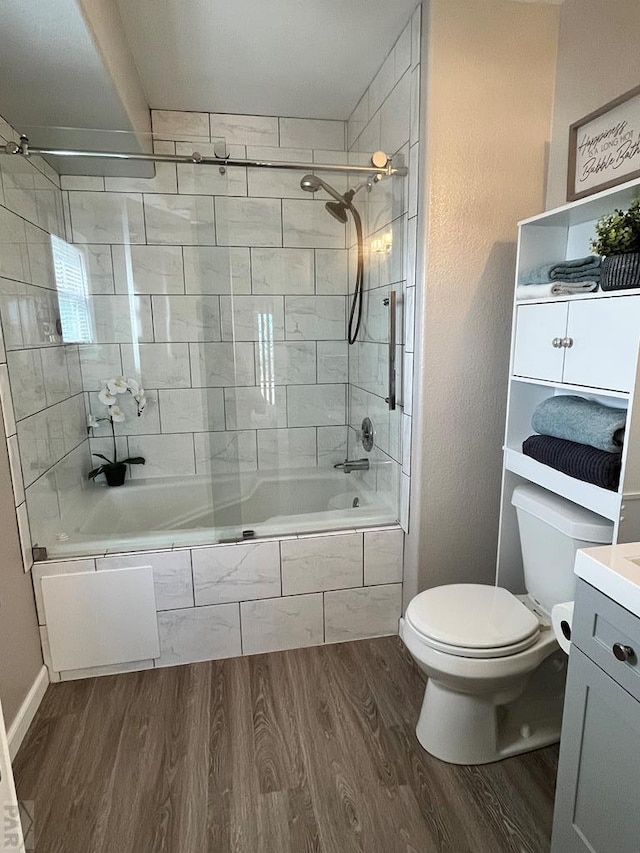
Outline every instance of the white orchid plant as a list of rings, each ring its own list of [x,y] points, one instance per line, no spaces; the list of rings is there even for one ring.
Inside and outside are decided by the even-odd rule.
[[[107,409],[106,415],[102,417],[97,417],[92,413],[87,414],[87,429],[90,435],[103,421],[110,421],[113,440],[113,461],[99,453],[92,454],[105,462],[88,473],[88,479],[94,479],[101,474],[105,474],[110,485],[114,470],[122,471],[127,464],[145,464],[145,457],[129,457],[123,460],[118,460],[115,427],[115,423],[123,423],[126,419],[125,414],[118,402],[119,397],[128,394],[132,396],[136,404],[138,418],[142,415],[147,403],[145,391],[135,379],[120,376],[103,381],[101,390],[98,395],[98,399]]]

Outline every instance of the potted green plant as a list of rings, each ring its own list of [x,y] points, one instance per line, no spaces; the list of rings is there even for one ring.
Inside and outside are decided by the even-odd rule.
[[[601,269],[600,286],[605,291],[640,287],[640,199],[636,199],[631,204],[627,211],[616,209],[613,213],[600,218],[596,224],[596,236],[591,242],[591,250],[604,257]]]
[[[123,485],[126,477],[127,465],[136,464],[145,464],[145,457],[129,457],[123,460],[118,460],[115,428],[115,424],[124,422],[126,417],[122,409],[118,404],[118,395],[130,394],[136,403],[137,417],[141,416],[146,406],[146,397],[144,391],[135,380],[122,377],[116,377],[103,382],[103,386],[98,395],[98,400],[108,409],[105,417],[97,417],[90,412],[87,417],[87,428],[89,433],[96,429],[102,421],[109,421],[113,440],[113,460],[99,453],[91,454],[105,461],[101,464],[88,473],[88,479],[95,480],[101,473],[105,476],[108,486],[112,487]]]

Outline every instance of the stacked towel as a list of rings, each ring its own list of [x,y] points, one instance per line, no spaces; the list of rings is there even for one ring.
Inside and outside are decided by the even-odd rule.
[[[599,285],[598,281],[595,280],[591,281],[567,282],[560,281],[544,284],[521,284],[517,286],[516,293],[516,299],[519,301],[529,299],[544,299],[552,296],[588,293],[597,290]]]
[[[621,453],[610,453],[585,445],[545,435],[532,435],[523,442],[523,453],[541,463],[572,477],[612,491],[618,490],[621,467]]]
[[[557,282],[567,282],[574,283],[599,281],[602,258],[595,255],[590,255],[583,258],[553,263],[544,264],[529,271],[521,276],[520,285],[539,285]]]
[[[614,408],[575,395],[561,395],[548,398],[538,405],[533,415],[531,425],[535,432],[583,445],[587,445],[609,453],[620,453],[623,445],[627,410]]]

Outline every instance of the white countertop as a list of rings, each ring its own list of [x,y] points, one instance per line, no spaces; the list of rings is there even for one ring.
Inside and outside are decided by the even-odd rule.
[[[583,550],[577,553],[574,571],[576,575],[640,618],[640,542],[597,547]]]

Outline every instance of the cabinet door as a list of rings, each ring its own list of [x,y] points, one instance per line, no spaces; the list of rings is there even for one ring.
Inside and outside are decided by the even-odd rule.
[[[553,344],[566,336],[567,320],[567,303],[540,303],[542,304],[521,305],[517,307],[515,348],[513,371],[514,375],[560,382],[562,378],[564,355],[565,349]]]
[[[640,848],[640,811],[638,807],[638,792],[640,788],[640,763],[638,759],[638,745],[640,741],[640,704],[572,644],[570,656],[563,721],[551,853],[637,853]]]
[[[569,304],[567,335],[573,342],[571,348],[566,348],[564,366],[564,382],[568,383],[628,392],[634,387],[638,346],[640,339],[640,297],[619,297],[574,301]]]

